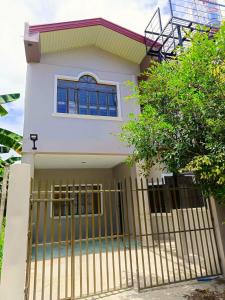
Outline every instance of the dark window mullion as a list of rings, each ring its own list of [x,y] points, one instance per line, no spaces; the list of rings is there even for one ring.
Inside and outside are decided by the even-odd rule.
[[[77,90],[77,113],[80,114],[80,98],[79,91],[80,91],[78,87]]]
[[[66,110],[68,114],[69,112],[69,88],[67,88],[66,96],[67,98],[66,100],[67,106]]]
[[[106,104],[107,116],[109,116],[109,107],[110,107],[109,103],[109,99],[110,93],[107,93],[107,103]]]
[[[87,108],[87,115],[90,115],[90,92],[89,91],[85,92],[88,94],[86,94],[87,100],[86,98]]]
[[[75,95],[76,107],[76,113],[79,114],[79,96],[78,89],[76,89],[75,93],[76,97]]]
[[[100,110],[99,97],[99,91],[97,91],[97,115],[100,115]]]

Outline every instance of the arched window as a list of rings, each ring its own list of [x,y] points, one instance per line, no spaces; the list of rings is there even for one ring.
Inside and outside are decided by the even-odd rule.
[[[78,81],[59,79],[57,81],[57,113],[64,113],[86,115],[117,117],[118,116],[117,101],[117,91],[115,85],[110,85],[98,83],[95,78],[89,75],[85,75],[80,77]]]

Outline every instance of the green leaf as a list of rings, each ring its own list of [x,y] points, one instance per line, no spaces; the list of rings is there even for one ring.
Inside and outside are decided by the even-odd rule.
[[[4,104],[15,101],[15,100],[19,99],[20,95],[19,93],[13,93],[15,94],[10,94],[0,95],[0,103],[1,105]]]
[[[5,129],[1,128],[0,129],[0,144],[9,148],[15,151],[19,154],[21,153],[22,149],[22,136],[19,135],[15,133]]]
[[[19,99],[20,95],[19,93],[13,93],[15,94],[10,94],[0,95],[0,116],[4,116],[7,115],[8,112],[7,111],[2,105],[7,103],[12,102],[18,99]]]

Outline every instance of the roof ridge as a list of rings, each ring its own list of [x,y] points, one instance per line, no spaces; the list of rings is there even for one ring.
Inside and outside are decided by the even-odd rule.
[[[125,36],[132,39],[144,44],[148,43],[151,44],[154,42],[150,39],[146,40],[144,36],[131,30],[116,24],[103,18],[94,18],[90,19],[86,19],[73,21],[60,22],[56,23],[52,23],[37,25],[33,25],[29,26],[29,32],[32,33],[38,32],[41,33],[55,31],[71,29],[76,29],[85,27],[98,26],[102,26],[112,30]]]

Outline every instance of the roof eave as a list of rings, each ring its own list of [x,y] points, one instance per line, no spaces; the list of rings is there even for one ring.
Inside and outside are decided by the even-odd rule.
[[[40,40],[40,36],[39,32],[35,32],[31,33],[29,29],[30,27],[28,23],[25,23],[24,38],[24,42],[26,59],[28,63],[35,62],[37,63],[40,62],[41,54]]]

